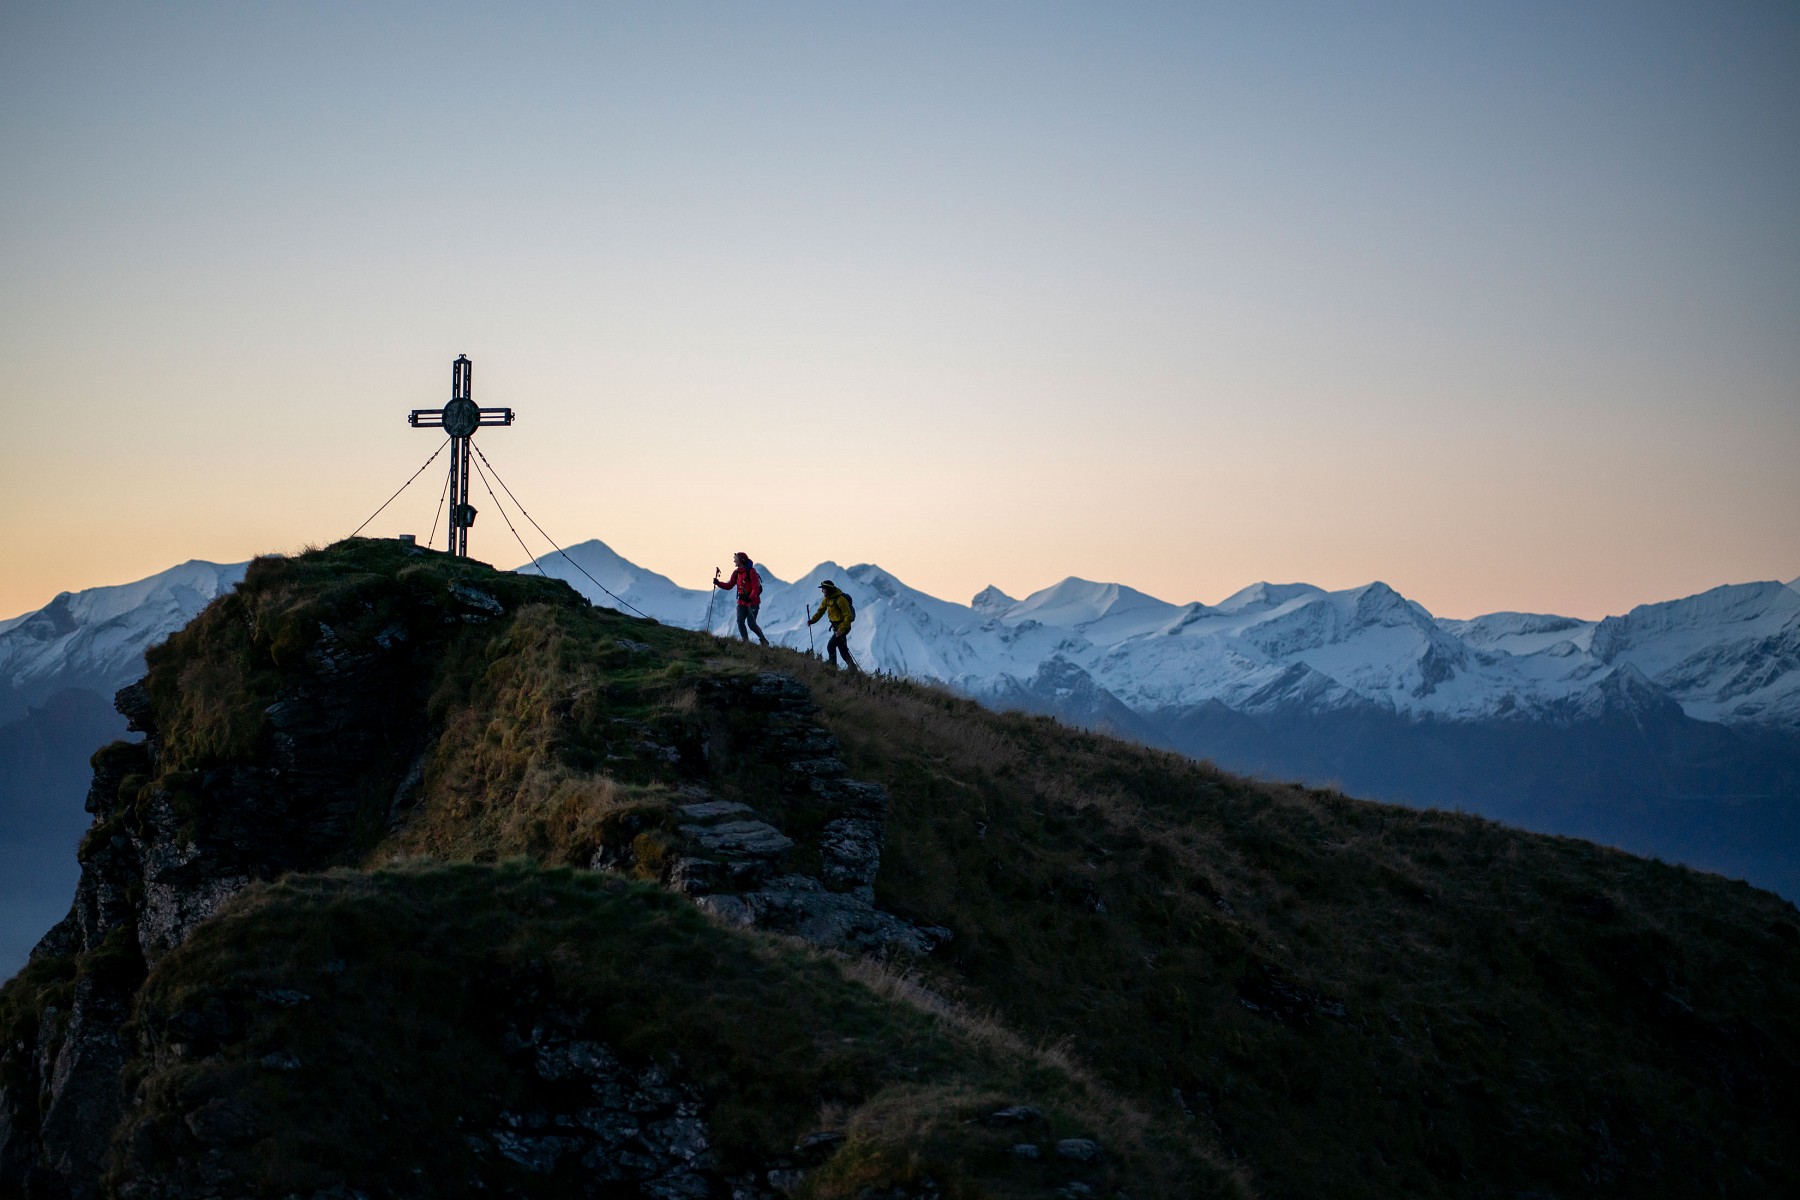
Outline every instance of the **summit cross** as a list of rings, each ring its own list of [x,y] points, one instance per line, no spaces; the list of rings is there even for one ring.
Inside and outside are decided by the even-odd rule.
[[[472,399],[472,362],[465,354],[453,361],[453,395],[443,409],[414,409],[407,421],[414,428],[443,428],[450,437],[452,452],[449,471],[448,495],[450,500],[449,551],[453,556],[467,557],[468,528],[474,523],[477,510],[468,503],[471,440],[478,427],[509,426],[515,421],[511,408],[479,408]]]

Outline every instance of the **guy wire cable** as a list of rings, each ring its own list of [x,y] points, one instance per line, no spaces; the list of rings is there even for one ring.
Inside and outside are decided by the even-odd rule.
[[[542,566],[523,541],[494,492],[486,474],[479,464],[475,464],[476,471],[500,514],[531,563],[539,569],[541,575],[548,577]]]
[[[622,599],[595,578],[573,559],[548,535],[510,491],[504,480],[486,459],[479,446],[471,440],[470,445],[496,481],[500,483],[501,487],[526,519],[557,551],[566,561],[603,591],[607,595],[632,612],[646,619],[653,620],[649,615]],[[486,478],[484,473],[484,483]]]
[[[449,491],[451,479],[450,473],[447,471],[444,485],[440,497],[440,503],[435,513],[430,535],[428,537],[427,548],[433,547],[435,539],[435,533]]]
[[[404,484],[349,536],[354,538],[390,504],[416,480],[449,443],[451,439],[447,438],[421,467]]]

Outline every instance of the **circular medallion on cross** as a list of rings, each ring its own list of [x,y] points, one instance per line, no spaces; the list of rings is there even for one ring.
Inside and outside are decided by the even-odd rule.
[[[478,406],[468,397],[458,397],[451,400],[443,409],[443,427],[448,435],[453,438],[465,438],[471,436],[482,422]]]

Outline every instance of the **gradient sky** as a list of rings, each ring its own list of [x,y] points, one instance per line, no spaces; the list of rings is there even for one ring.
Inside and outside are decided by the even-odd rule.
[[[437,440],[403,418],[447,399],[451,358],[472,356],[478,402],[516,407],[520,423],[477,438],[522,501],[565,544],[597,535],[631,559],[696,586],[741,546],[790,578],[821,560],[876,561],[925,591],[960,600],[991,582],[1018,596],[1070,574],[1126,582],[1173,601],[1214,601],[1260,578],[1344,588],[1381,578],[1444,617],[1512,608],[1593,617],[1731,582],[1800,576],[1800,5],[1771,3],[1237,4],[61,4],[0,0],[0,497],[7,515],[0,616],[39,607],[57,591],[132,580],[193,556],[227,562],[345,536],[426,459]],[[442,479],[435,468],[368,531],[427,533]],[[474,553],[506,567],[525,559],[478,486]]]

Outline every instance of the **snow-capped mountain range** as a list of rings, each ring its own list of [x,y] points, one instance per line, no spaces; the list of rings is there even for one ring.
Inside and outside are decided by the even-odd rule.
[[[1800,581],[1736,584],[1595,621],[1540,614],[1497,613],[1466,620],[1441,620],[1381,582],[1335,592],[1304,584],[1256,583],[1215,604],[1171,603],[1121,585],[1070,578],[1018,600],[989,586],[965,605],[929,596],[875,565],[824,562],[790,582],[759,564],[765,585],[761,626],[776,643],[800,649],[823,644],[825,627],[805,625],[823,579],[832,579],[854,597],[858,616],[849,643],[863,666],[942,683],[977,698],[1003,703],[1027,695],[1049,703],[1082,688],[1135,714],[1188,709],[1214,702],[1241,714],[1374,708],[1398,716],[1466,722],[1530,717],[1566,722],[1606,713],[1628,697],[1638,703],[1673,702],[1691,719],[1800,731]],[[40,610],[0,622],[0,721],[57,689],[118,687],[142,671],[142,653],[240,580],[247,565],[191,561],[135,583],[61,594]],[[715,633],[735,632],[735,596],[722,590],[688,588],[630,562],[596,539],[517,568],[564,579],[597,604],[624,605],[669,624],[699,629],[710,615]]]
[[[818,583],[829,577],[854,597],[858,615],[849,643],[862,664],[897,674],[937,681],[974,697],[1001,701],[1053,687],[1067,692],[1085,683],[1134,714],[1186,709],[1214,702],[1244,714],[1372,708],[1400,716],[1465,722],[1534,717],[1567,723],[1613,711],[1622,703],[1673,703],[1694,720],[1800,730],[1800,581],[1728,585],[1685,599],[1646,605],[1597,622],[1551,615],[1498,613],[1467,620],[1441,620],[1381,582],[1335,592],[1304,584],[1254,584],[1213,605],[1164,601],[1122,585],[1071,578],[1019,600],[989,586],[965,605],[939,599],[909,586],[878,566],[823,563],[790,582],[763,566],[762,628],[779,645],[809,647],[805,615],[819,600]],[[666,623],[698,628],[707,622],[709,600],[715,633],[735,632],[734,596],[680,586],[592,541],[521,567],[562,578],[598,604],[623,603]]]

